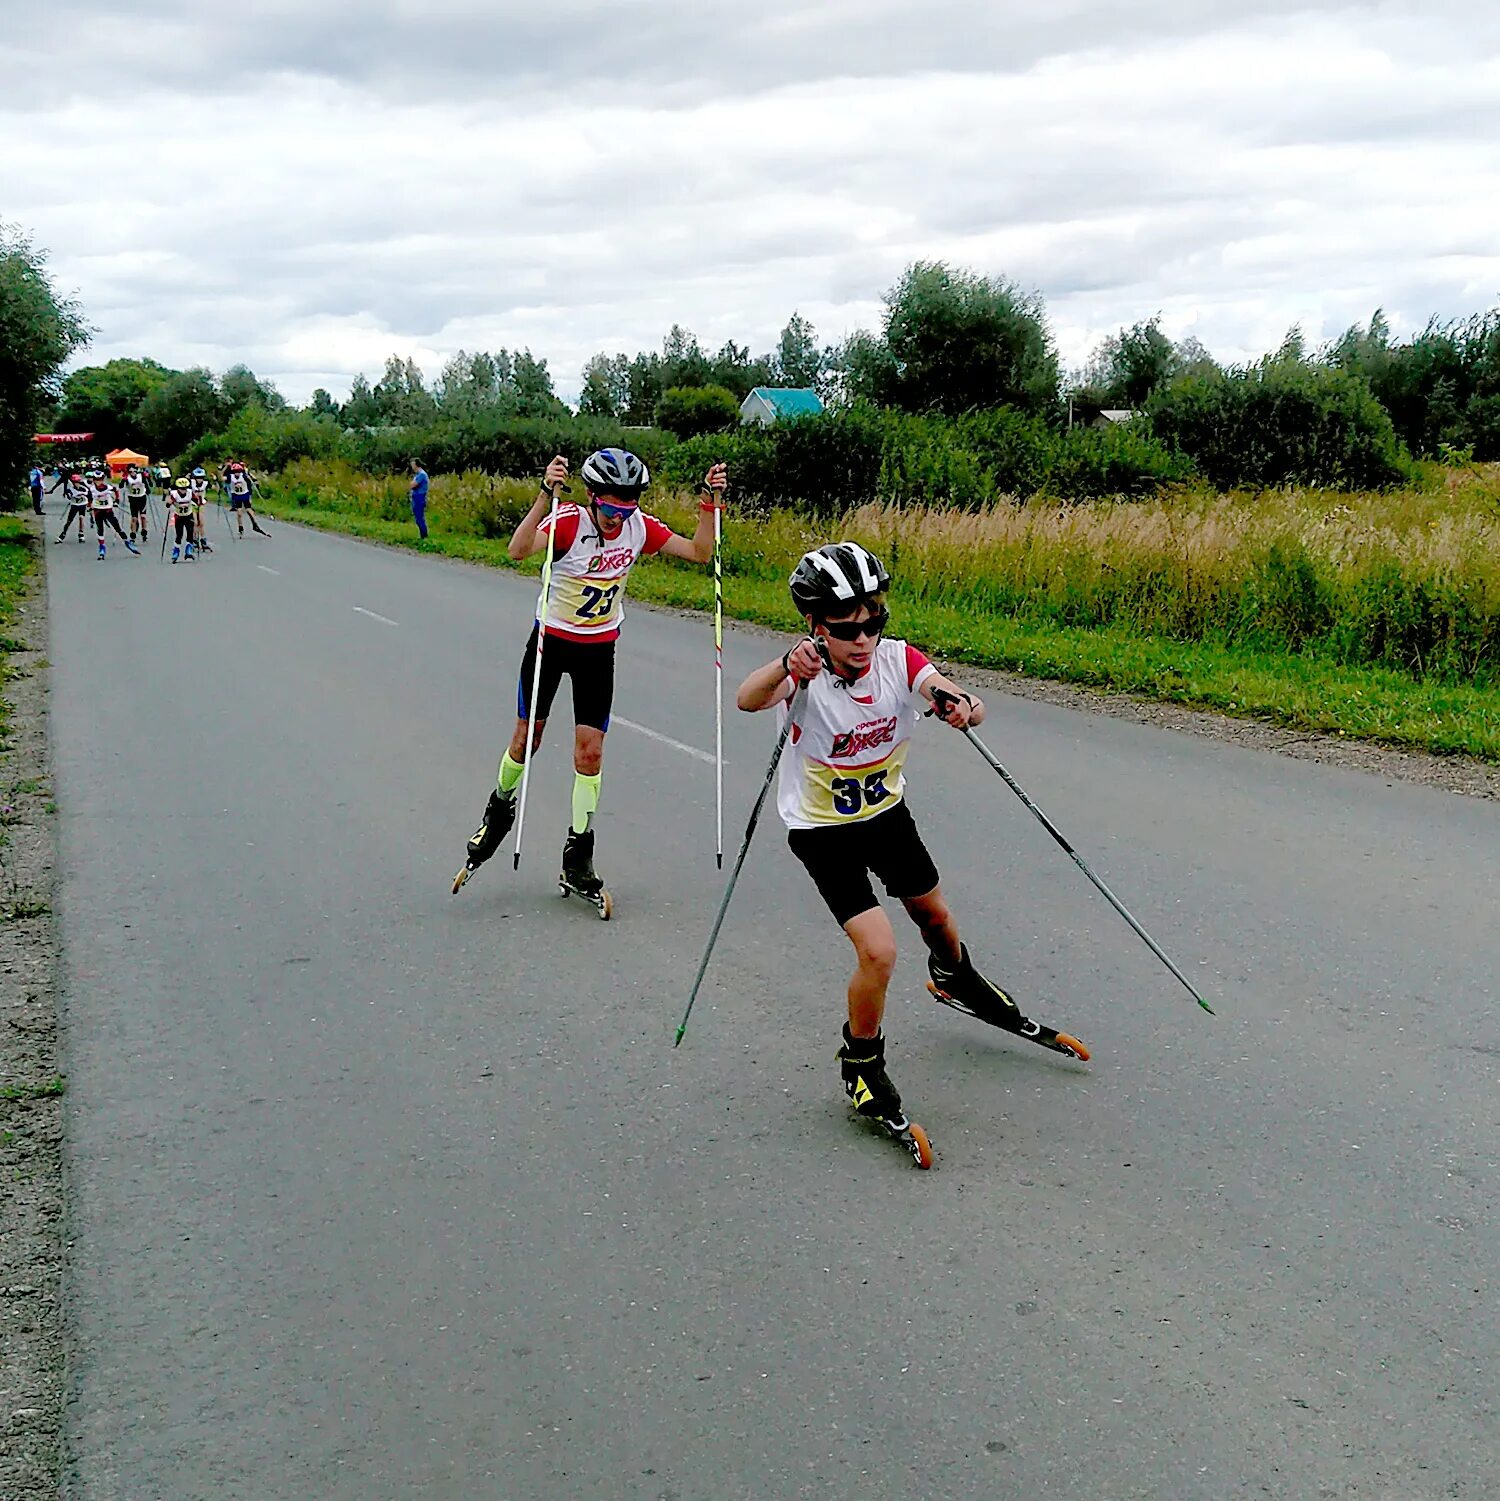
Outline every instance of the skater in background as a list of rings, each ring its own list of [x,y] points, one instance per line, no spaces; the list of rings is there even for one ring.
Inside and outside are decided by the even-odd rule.
[[[571,678],[575,727],[572,817],[563,852],[563,876],[575,891],[593,900],[604,888],[593,867],[594,833],[591,825],[600,800],[603,752],[613,700],[616,644],[624,614],[624,593],[630,572],[641,557],[656,553],[701,565],[710,562],[713,551],[713,520],[728,481],[724,464],[714,464],[703,480],[711,499],[702,503],[694,537],[686,539],[640,508],[640,496],[650,481],[647,467],[636,455],[621,449],[603,449],[588,456],[580,471],[587,498],[585,505],[566,503],[557,506],[550,585],[543,618],[534,623],[522,657],[517,690],[517,720],[481,823],[468,842],[466,863],[452,885],[456,893],[476,868],[491,857],[513,825],[529,731],[533,756],[541,743],[552,702],[564,674]],[[511,538],[508,555],[519,562],[546,547],[553,489],[564,485],[570,475],[567,460],[559,455],[549,463],[539,495]],[[540,631],[546,633],[536,706],[529,704]]]
[[[201,508],[194,500],[189,479],[183,476],[175,481],[174,487],[166,493],[173,533],[173,542],[171,560],[174,565],[182,558],[191,561],[194,556],[194,535],[198,514]]]
[[[428,535],[425,517],[429,483],[429,478],[421,461],[413,456],[410,460],[411,479],[409,489],[409,495],[412,513],[421,539],[425,540]]]
[[[253,496],[256,485],[255,478],[242,462],[230,461],[224,468],[224,486],[229,499],[231,514],[237,522],[240,537],[244,536],[244,517],[248,515],[253,531],[260,536],[269,537],[269,533],[260,525],[253,508]]]
[[[63,526],[54,541],[58,543],[65,541],[69,529],[76,518],[78,526],[77,536],[79,543],[83,543],[85,519],[89,511],[89,487],[82,473],[74,472],[68,476],[63,488],[69,507]]]
[[[89,494],[89,504],[98,536],[98,558],[102,561],[106,557],[105,526],[110,525],[132,554],[139,555],[139,551],[132,540],[125,533],[115,512],[119,497],[116,488],[101,469],[94,476]]]
[[[196,466],[189,475],[189,488],[195,507],[195,520],[194,533],[195,537],[201,532],[203,508],[206,502],[211,482],[204,467]]]
[[[856,966],[847,988],[847,1016],[839,1055],[843,1084],[856,1110],[898,1132],[907,1125],[900,1096],[885,1070],[882,1019],[897,955],[895,932],[870,883],[872,873],[905,908],[929,951],[928,967],[934,995],[968,1014],[1080,1057],[1087,1051],[1045,1041],[1064,1036],[1028,1024],[1009,995],[974,968],[939,883],[939,873],[906,804],[904,770],[910,739],[924,711],[958,730],[984,722],[984,705],[943,676],[914,645],[886,636],[888,574],[880,561],[858,543],[840,542],[803,555],[790,580],[791,595],[809,633],[779,658],[750,674],[737,691],[737,705],[747,713],[776,708],[782,718],[795,711],[794,727],[779,770],[778,805],[792,849],[853,946]]]
[[[147,510],[149,495],[149,474],[138,465],[132,464],[128,466],[124,482],[124,491],[130,514],[130,538],[133,542],[138,536],[141,542],[146,542],[148,525]]]

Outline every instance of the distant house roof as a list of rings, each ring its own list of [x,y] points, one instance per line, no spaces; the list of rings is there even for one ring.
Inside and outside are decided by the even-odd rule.
[[[770,406],[778,417],[820,414],[824,409],[822,402],[813,388],[781,388],[755,387],[745,400],[758,397]]]
[[[1103,409],[1098,414],[1099,418],[1111,423],[1123,423],[1133,418],[1137,413],[1131,409]]]

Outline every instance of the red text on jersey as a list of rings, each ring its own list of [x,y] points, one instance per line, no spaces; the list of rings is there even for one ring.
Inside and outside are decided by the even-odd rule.
[[[835,760],[846,760],[870,750],[893,742],[898,721],[896,715],[863,723],[852,730],[835,736],[830,753]]]

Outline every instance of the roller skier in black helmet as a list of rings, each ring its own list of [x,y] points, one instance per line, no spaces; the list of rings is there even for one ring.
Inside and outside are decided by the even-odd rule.
[[[885,1070],[882,1019],[896,955],[896,934],[870,883],[872,874],[902,903],[927,945],[933,997],[995,1026],[1082,1059],[1089,1055],[1081,1042],[1025,1018],[1010,995],[975,969],[939,883],[939,874],[905,802],[905,764],[910,739],[924,711],[958,730],[984,721],[984,704],[943,676],[915,646],[886,636],[888,574],[878,559],[858,543],[842,542],[804,554],[789,582],[794,603],[809,633],[783,655],[747,676],[736,694],[740,710],[797,714],[779,774],[778,803],[791,847],[855,949],[856,968],[847,988],[848,1014],[839,1055],[845,1089],[856,1110],[901,1137],[924,1167],[925,1135],[906,1121],[899,1094]]]

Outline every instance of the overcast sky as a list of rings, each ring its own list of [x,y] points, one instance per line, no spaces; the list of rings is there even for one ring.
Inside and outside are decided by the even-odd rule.
[[[712,350],[728,338],[764,351],[796,309],[829,341],[878,323],[882,294],[912,259],[940,258],[1040,290],[1065,364],[1076,366],[1107,333],[1159,311],[1170,335],[1196,334],[1220,359],[1259,356],[1296,321],[1315,342],[1384,306],[1397,331],[1500,303],[1500,7],[1471,0],[1334,5],[1240,0],[562,0],[523,5],[492,0],[0,1],[0,217],[28,229],[97,332],[83,362],[147,354],[173,366],[247,364],[301,402],[320,384],[341,397],[358,370],[377,377],[389,352],[410,354],[432,376],[455,350],[530,346],[571,399],[590,353],[655,348],[675,320]]]

